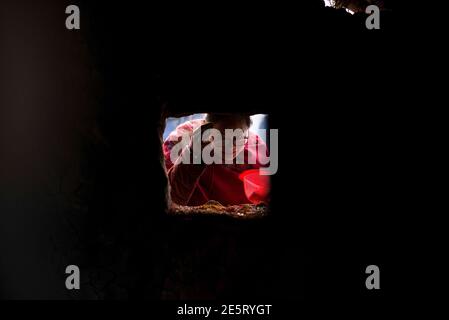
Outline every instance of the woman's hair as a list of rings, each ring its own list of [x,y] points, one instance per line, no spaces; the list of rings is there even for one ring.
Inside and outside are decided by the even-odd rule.
[[[245,121],[245,122],[249,128],[250,127],[252,123],[250,116],[246,114],[235,114],[215,113],[208,113],[206,117],[206,121],[212,123],[216,123],[225,120],[240,120]]]

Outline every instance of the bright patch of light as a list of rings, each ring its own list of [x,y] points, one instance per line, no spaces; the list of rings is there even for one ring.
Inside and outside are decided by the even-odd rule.
[[[268,128],[267,119],[267,115],[263,114],[257,114],[251,116],[252,124],[249,129],[250,130],[258,135],[266,142],[266,137],[267,131],[264,132],[264,128],[266,131]]]

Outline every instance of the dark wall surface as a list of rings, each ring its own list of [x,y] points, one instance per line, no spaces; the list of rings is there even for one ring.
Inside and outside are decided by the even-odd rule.
[[[366,17],[324,7],[320,1],[302,1],[299,5],[220,3],[205,5],[163,6],[140,2],[117,4],[80,0],[81,31],[65,30],[65,1],[28,2],[7,1],[3,6],[8,11],[2,42],[5,92],[2,151],[0,241],[0,297],[10,299],[213,299],[220,298],[289,299],[366,296],[364,267],[374,263],[391,272],[393,268],[386,244],[396,223],[390,218],[396,207],[396,192],[400,177],[397,123],[402,111],[395,101],[393,86],[395,79],[391,16],[385,16],[385,30],[367,31],[363,22]],[[165,213],[166,178],[161,162],[160,126],[163,115],[212,111],[268,113],[271,127],[279,129],[279,171],[273,178],[273,197],[270,217],[261,220],[239,221],[221,217],[172,218]],[[71,263],[81,267],[81,291],[65,290],[65,267]],[[388,288],[377,295],[388,295]]]

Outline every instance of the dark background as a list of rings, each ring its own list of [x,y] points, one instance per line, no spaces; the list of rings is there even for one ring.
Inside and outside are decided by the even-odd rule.
[[[401,246],[396,237],[403,173],[401,167],[401,114],[394,88],[397,80],[391,14],[381,17],[382,31],[366,31],[363,17],[324,7],[319,0],[297,4],[223,3],[189,5],[80,1],[81,31],[65,30],[65,1],[30,2],[13,0],[2,5],[2,22],[6,26],[2,42],[2,85],[4,89],[2,147],[0,246],[0,297],[8,299],[206,299],[269,301],[298,298],[302,301],[381,299],[394,295],[398,276],[395,263]],[[264,220],[240,221],[221,217],[181,218],[166,216],[165,190],[167,183],[161,163],[160,138],[163,116],[212,111],[268,113],[271,128],[279,128],[279,171],[273,178],[272,215]],[[64,269],[71,263],[81,268],[81,291],[66,291]],[[365,290],[365,268],[374,263],[381,269],[381,291]]]

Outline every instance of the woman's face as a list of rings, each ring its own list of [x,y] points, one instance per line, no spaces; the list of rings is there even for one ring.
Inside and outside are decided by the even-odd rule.
[[[235,159],[238,154],[244,150],[244,147],[248,137],[249,131],[249,127],[244,119],[237,119],[229,118],[216,123],[213,127],[221,132],[222,140],[222,150],[225,162],[230,162]],[[237,142],[237,139],[230,139],[226,140],[225,134],[227,129],[235,130],[239,129],[241,130],[240,135],[237,136],[240,138]],[[226,147],[232,150],[232,154],[225,154]]]

